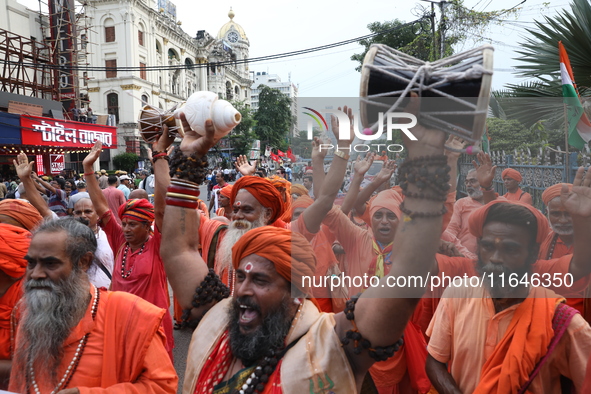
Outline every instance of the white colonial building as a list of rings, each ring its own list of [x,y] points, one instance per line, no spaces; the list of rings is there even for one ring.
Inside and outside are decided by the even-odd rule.
[[[223,25],[216,38],[202,29],[194,37],[183,31],[177,18],[174,4],[166,0],[158,0],[158,4],[153,0],[88,0],[85,12],[86,27],[82,27],[80,38],[79,64],[105,68],[98,71],[91,69],[80,71],[80,90],[82,97],[88,100],[87,107],[91,107],[95,114],[113,114],[118,121],[119,151],[131,151],[140,154],[140,137],[138,129],[138,116],[145,103],[166,110],[185,100],[195,91],[210,90],[227,100],[245,100],[249,105],[251,83],[248,70],[249,41],[242,27],[233,21],[234,11],[229,12],[230,21]]]

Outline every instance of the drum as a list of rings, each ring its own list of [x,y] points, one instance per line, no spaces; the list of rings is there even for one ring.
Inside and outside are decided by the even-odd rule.
[[[475,146],[462,150],[475,153],[478,149],[485,126],[489,103],[493,69],[493,46],[486,45],[433,62],[426,62],[381,44],[373,44],[365,56],[362,69],[360,93],[361,100],[360,109],[363,127],[371,129],[374,133],[386,124],[388,113],[403,112],[411,92],[416,92],[421,99],[418,121],[423,125],[457,135]]]
[[[142,138],[148,143],[152,143],[162,134],[163,126],[165,123],[168,127],[169,136],[183,138],[184,134],[179,121],[174,116],[174,112],[177,108],[178,104],[168,110],[163,110],[150,105],[145,105],[141,111],[139,117],[139,127]]]

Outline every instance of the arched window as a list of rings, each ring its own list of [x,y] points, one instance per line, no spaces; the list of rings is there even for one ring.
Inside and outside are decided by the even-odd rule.
[[[108,114],[110,114],[115,115],[116,121],[118,124],[119,122],[119,111],[118,98],[118,94],[116,93],[109,93],[107,96],[107,104]]]
[[[159,41],[157,39],[156,41],[156,50],[158,54],[161,54],[162,52],[162,47]]]
[[[144,106],[148,104],[148,100],[149,100],[148,96],[145,94],[144,93],[141,97],[142,103]]]
[[[108,18],[104,21],[105,41],[106,42],[115,42],[116,40],[115,27],[114,21],[112,18]]]

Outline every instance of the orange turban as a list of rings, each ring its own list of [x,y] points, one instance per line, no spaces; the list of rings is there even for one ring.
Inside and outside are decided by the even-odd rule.
[[[274,175],[268,178],[273,185],[280,193],[284,199],[285,207],[285,213],[280,219],[287,223],[291,222],[291,205],[292,201],[291,190],[291,183],[285,179],[278,176]]]
[[[560,183],[549,187],[545,189],[543,193],[542,194],[542,199],[545,205],[549,205],[547,204],[552,200],[557,197],[560,197],[562,188],[563,185],[567,185],[570,192],[572,189],[572,184],[568,183]]]
[[[401,212],[399,207],[402,200],[401,195],[394,190],[390,189],[381,192],[371,201],[369,209],[369,217],[372,218],[376,211],[382,208],[385,208],[395,213],[399,221],[402,217]]]
[[[300,184],[292,184],[291,187],[291,194],[295,194],[299,196],[308,196],[309,194],[308,190],[302,185]]]
[[[516,170],[511,168],[506,168],[502,173],[501,179],[505,179],[505,177],[507,177],[511,178],[517,181],[517,182],[521,182],[522,180],[523,179],[521,174]]]
[[[6,215],[17,221],[24,226],[27,230],[32,231],[43,219],[43,218],[34,206],[27,201],[16,199],[6,199],[1,201],[0,202],[0,215]]]
[[[12,225],[0,223],[0,269],[6,274],[14,278],[18,278],[23,276],[27,267],[27,263],[24,259],[24,257],[27,253],[31,240],[29,231]]]
[[[228,184],[229,185],[224,186],[220,191],[220,194],[228,198],[231,198],[231,195],[233,186]]]
[[[153,205],[149,201],[145,199],[132,199],[121,205],[118,210],[118,214],[121,219],[127,218],[133,220],[152,223],[155,217]]]
[[[232,261],[234,269],[237,269],[241,260],[245,257],[254,254],[267,259],[273,263],[278,273],[288,281],[306,294],[311,294],[309,289],[303,288],[302,277],[306,276],[313,279],[316,265],[316,259],[311,245],[301,234],[293,233],[289,230],[270,226],[265,226],[253,229],[244,234],[232,248]]]
[[[285,211],[285,204],[280,193],[268,179],[255,176],[245,176],[238,179],[233,186],[231,194],[231,206],[233,206],[235,202],[237,193],[242,189],[244,189],[251,193],[262,206],[267,208],[271,208],[273,212],[271,217],[268,223],[273,223],[283,215]]]
[[[291,208],[291,212],[293,216],[293,211],[298,208],[306,208],[313,204],[314,200],[308,196],[306,195],[300,197],[293,202]]]
[[[532,206],[518,201],[498,200],[493,200],[487,204],[472,212],[472,213],[469,217],[469,232],[477,238],[481,238],[483,234],[483,229],[489,210],[493,205],[501,203],[508,204],[514,204],[522,206],[532,212],[536,219],[537,223],[536,243],[541,244],[544,240],[550,231],[548,221],[547,219],[539,210]]]

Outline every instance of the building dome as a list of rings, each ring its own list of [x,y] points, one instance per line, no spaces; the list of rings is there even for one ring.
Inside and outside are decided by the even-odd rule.
[[[243,28],[240,25],[233,21],[235,14],[231,7],[230,10],[228,14],[230,21],[223,25],[219,31],[217,37],[218,39],[222,39],[226,36],[227,32],[231,30],[233,28],[240,35],[242,39],[246,40],[247,38]]]

